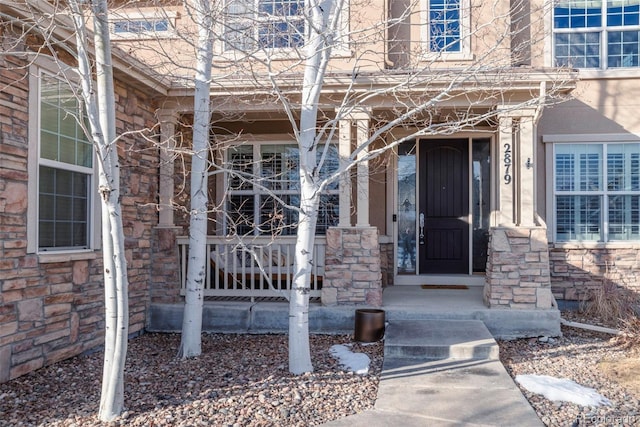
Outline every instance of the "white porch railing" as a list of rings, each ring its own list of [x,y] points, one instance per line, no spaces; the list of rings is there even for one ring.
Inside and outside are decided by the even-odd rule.
[[[274,239],[270,237],[262,237],[244,238],[241,244],[240,239],[221,236],[208,236],[207,241],[208,266],[203,296],[232,297],[284,297],[288,295],[293,277],[294,263],[295,236],[285,236]],[[310,297],[320,297],[324,270],[326,240],[324,236],[316,237],[314,249]],[[178,237],[177,242],[179,247],[180,261],[181,295],[185,294],[189,237]]]

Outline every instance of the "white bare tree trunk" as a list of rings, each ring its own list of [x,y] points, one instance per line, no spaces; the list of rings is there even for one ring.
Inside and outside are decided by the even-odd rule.
[[[313,371],[310,354],[308,317],[310,284],[313,259],[316,227],[320,197],[320,190],[316,156],[316,148],[318,143],[317,126],[318,104],[331,47],[327,42],[326,30],[331,7],[331,1],[321,3],[317,0],[312,0],[309,4],[309,32],[305,49],[306,55],[301,105],[300,128],[297,136],[300,156],[300,176],[301,186],[300,209],[295,252],[295,273],[291,291],[289,314],[289,371],[295,375]]]
[[[124,408],[124,368],[127,350],[128,328],[128,284],[120,199],[120,190],[119,163],[116,145],[115,102],[109,32],[107,19],[108,13],[106,0],[93,0],[92,7],[94,26],[95,66],[97,86],[94,88],[87,46],[87,35],[83,10],[77,0],[71,0],[69,4],[73,11],[78,53],[78,68],[81,79],[83,97],[87,109],[93,142],[98,154],[99,182],[99,193],[101,197],[102,217],[102,227],[105,292],[105,348],[102,389],[99,416],[102,421],[109,421],[120,415]]]
[[[191,168],[191,211],[189,231],[189,249],[185,304],[183,319],[181,342],[178,356],[184,358],[194,357],[201,354],[201,341],[203,298],[203,290],[206,278],[207,257],[206,250],[208,199],[207,179],[209,144],[210,110],[210,87],[213,53],[213,44],[211,6],[209,0],[197,0],[192,2],[186,2],[185,6],[193,16],[198,27],[198,37],[195,81],[193,139],[193,152]]]

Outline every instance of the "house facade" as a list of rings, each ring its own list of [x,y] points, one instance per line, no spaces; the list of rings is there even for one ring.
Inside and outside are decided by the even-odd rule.
[[[612,2],[560,1],[484,2],[473,0],[441,0],[410,2],[373,0],[342,5],[320,100],[319,178],[334,177],[322,189],[309,294],[325,305],[381,305],[384,287],[463,284],[483,287],[484,304],[493,309],[528,310],[532,316],[555,309],[555,299],[579,300],[607,280],[637,291],[640,238],[640,120],[636,113],[640,97],[640,1]],[[3,225],[0,288],[0,382],[99,345],[102,333],[101,254],[97,232],[100,219],[91,186],[96,169],[85,137],[67,115],[81,106],[69,105],[68,85],[51,53],[25,56],[40,46],[37,32],[30,38],[4,17],[28,19],[24,7],[2,5],[3,33],[14,55],[1,56],[0,217]],[[299,150],[295,138],[303,65],[300,54],[308,29],[300,8],[304,1],[230,2],[217,18],[214,74],[211,91],[211,165],[207,179],[210,201],[208,251],[210,262],[204,296],[253,298],[281,296],[291,282],[299,190]],[[132,332],[141,331],[151,321],[149,313],[182,304],[187,261],[191,131],[193,116],[193,47],[185,43],[194,25],[182,7],[148,4],[144,7],[115,9],[110,17],[116,50],[118,131],[127,135],[119,146],[123,175],[123,205],[131,295]]]

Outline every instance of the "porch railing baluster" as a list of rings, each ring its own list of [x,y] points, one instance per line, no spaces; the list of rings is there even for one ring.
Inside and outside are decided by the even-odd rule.
[[[253,299],[259,297],[283,297],[283,292],[288,292],[293,281],[294,263],[295,236],[278,237],[274,242],[273,237],[254,237],[244,245],[255,253],[255,257],[244,250],[237,239],[220,236],[208,236],[207,241],[207,251],[209,255],[209,264],[206,270],[207,274],[204,291],[204,296],[227,297],[247,297]],[[318,237],[314,249],[314,263],[312,267],[311,297],[320,297],[321,283],[324,272],[324,257],[326,242],[325,237]],[[181,294],[185,294],[188,257],[188,237],[179,237],[177,240],[179,252]],[[261,264],[264,271],[260,271]]]

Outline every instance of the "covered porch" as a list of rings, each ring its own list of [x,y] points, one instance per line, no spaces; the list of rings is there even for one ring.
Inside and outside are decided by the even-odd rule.
[[[344,115],[328,109],[326,118],[334,124],[335,138],[324,143],[332,147],[328,157],[336,175],[321,206],[324,222],[316,240],[310,295],[327,307],[386,306],[383,295],[405,286],[464,283],[478,286],[472,295],[485,309],[552,310],[546,226],[536,213],[536,174],[544,168],[536,149],[536,123],[542,106],[527,101],[545,89],[540,81],[517,80],[520,86],[510,87],[514,104],[501,104],[479,92],[473,94],[474,110],[480,118],[472,126],[446,134],[420,134],[421,119],[444,123],[459,109],[469,111],[470,94],[454,99],[435,117],[417,119],[377,136],[372,144],[371,138],[395,110],[390,98],[374,108],[360,108]],[[247,111],[243,116],[246,122],[221,116],[215,124],[234,137],[230,139],[225,135],[213,137],[210,154],[214,161],[210,225],[207,249],[209,261],[204,297],[248,298],[250,303],[265,297],[279,297],[288,291],[292,280],[295,216],[272,200],[295,207],[296,193],[296,144],[280,111]],[[183,294],[187,252],[186,223],[177,219],[175,198],[189,193],[185,187],[177,187],[175,150],[182,116],[190,113],[179,105],[164,111],[159,189],[160,205],[158,233],[165,235],[165,260],[174,257],[173,265],[180,284],[172,295],[178,301]],[[434,207],[439,195],[448,203],[440,211],[453,210],[443,221]],[[379,165],[367,156],[370,150],[385,152]],[[413,162],[413,173],[401,173],[400,166]],[[273,232],[275,222],[284,226],[285,233]],[[448,182],[457,175],[462,176],[453,185]],[[476,175],[476,163],[480,163],[480,175]],[[413,178],[413,185],[400,185]],[[353,167],[342,169],[350,161]]]

